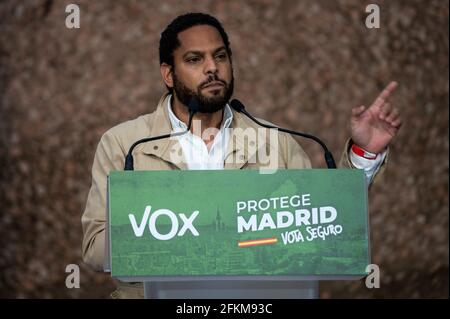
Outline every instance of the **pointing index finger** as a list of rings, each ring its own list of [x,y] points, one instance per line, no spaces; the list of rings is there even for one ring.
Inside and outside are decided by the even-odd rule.
[[[389,83],[387,87],[383,90],[379,96],[379,98],[383,98],[381,99],[386,100],[392,93],[396,88],[398,85],[399,84],[395,81],[393,81]]]
[[[386,100],[392,93],[396,88],[398,85],[399,84],[395,81],[391,81],[386,87],[380,94],[376,99],[374,103],[374,106],[381,107],[386,101]]]

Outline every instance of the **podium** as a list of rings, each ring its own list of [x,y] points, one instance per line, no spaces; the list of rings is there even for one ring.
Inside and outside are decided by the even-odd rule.
[[[321,169],[299,170],[279,170],[272,174],[261,174],[256,170],[178,171],[112,171],[108,177],[107,254],[105,269],[116,279],[129,282],[143,282],[145,298],[207,299],[286,299],[319,298],[319,280],[357,280],[367,275],[366,268],[370,263],[367,190],[363,171],[352,169]]]

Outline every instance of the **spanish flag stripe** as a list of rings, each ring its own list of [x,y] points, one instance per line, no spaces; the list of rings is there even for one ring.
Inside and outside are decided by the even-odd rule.
[[[252,246],[269,244],[273,244],[277,242],[277,238],[275,237],[271,238],[265,238],[253,240],[242,241],[238,242],[238,246],[241,247],[245,247]]]

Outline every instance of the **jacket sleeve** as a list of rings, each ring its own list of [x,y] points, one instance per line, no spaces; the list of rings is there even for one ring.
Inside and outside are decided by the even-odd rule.
[[[347,139],[346,143],[338,164],[337,165],[338,168],[345,168],[356,169],[352,163],[350,159],[350,155],[349,154],[351,150],[351,147],[353,143],[351,139]],[[386,156],[384,160],[379,169],[375,172],[369,187],[375,183],[376,181],[381,180],[383,175],[389,155],[389,149],[387,149]]]
[[[311,162],[307,154],[295,140],[291,136],[287,134],[284,139],[284,157],[287,163],[286,168],[292,169],[311,168]],[[352,143],[351,139],[347,139],[344,149],[341,155],[339,163],[337,165],[338,168],[342,168],[355,169],[355,168],[351,162],[349,154]],[[372,185],[376,181],[380,180],[385,168],[389,153],[388,149],[385,159],[380,168],[375,174],[370,185]]]
[[[108,131],[102,137],[97,147],[92,168],[92,184],[89,192],[85,209],[81,219],[83,232],[82,253],[83,261],[97,271],[103,271],[105,260],[105,239],[106,217],[107,185],[107,177],[110,171],[123,169],[125,154],[112,132]]]

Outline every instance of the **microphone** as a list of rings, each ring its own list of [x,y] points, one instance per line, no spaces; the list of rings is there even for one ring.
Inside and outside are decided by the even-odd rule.
[[[277,129],[280,131],[295,135],[300,136],[311,139],[320,144],[324,151],[324,155],[327,166],[330,170],[336,168],[336,165],[332,153],[328,149],[324,143],[317,137],[306,133],[298,132],[291,130],[278,127],[262,123],[259,121],[246,111],[244,106],[238,99],[234,99],[230,102],[230,106],[238,112],[244,114],[254,122],[261,126],[271,129]]]
[[[137,141],[133,143],[129,149],[128,153],[125,158],[125,162],[124,169],[126,171],[130,170],[134,170],[134,166],[132,153],[135,147],[140,144],[148,142],[162,139],[172,137],[180,136],[190,131],[191,126],[194,114],[199,110],[199,102],[197,98],[193,97],[188,104],[189,114],[188,126],[186,131],[171,133],[159,136],[144,138]]]

